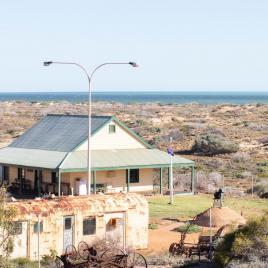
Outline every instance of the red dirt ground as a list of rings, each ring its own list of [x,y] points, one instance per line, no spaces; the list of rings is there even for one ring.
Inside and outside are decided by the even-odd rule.
[[[166,221],[161,221],[159,225],[158,223],[158,228],[154,230],[149,229],[149,242],[148,249],[144,251],[144,253],[149,255],[161,252],[167,252],[169,249],[170,244],[175,242],[179,242],[181,234],[179,232],[173,231],[172,230],[178,227],[179,227],[180,223],[176,222]],[[197,243],[199,235],[199,233],[195,233],[193,234],[187,234],[185,242],[188,243]]]

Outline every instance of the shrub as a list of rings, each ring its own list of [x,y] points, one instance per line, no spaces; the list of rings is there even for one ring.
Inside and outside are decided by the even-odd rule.
[[[268,161],[264,160],[266,161],[264,161],[257,163],[257,168],[259,178],[260,177],[267,177],[268,175]]]
[[[249,263],[252,261],[258,261],[263,262],[268,261],[268,242],[267,238],[268,222],[268,213],[262,217],[256,220],[251,221],[243,227],[237,230],[226,235],[216,248],[215,257],[216,262],[217,262],[223,266],[229,265],[231,261],[233,262],[237,261],[243,263]]]
[[[154,223],[150,223],[148,226],[148,228],[153,230],[158,229],[158,225]]]
[[[220,173],[216,172],[214,172],[206,173],[202,171],[198,171],[197,173],[197,177],[196,188],[198,191],[209,193],[213,193],[222,186],[222,176]]]
[[[43,255],[41,260],[41,264],[45,266],[45,265],[51,267],[55,262],[55,260],[57,255],[57,251],[56,250],[50,249],[50,254],[46,255]]]
[[[204,159],[204,163],[209,170],[219,170],[220,166],[221,168],[223,164],[222,160],[214,158],[210,159]]]
[[[180,232],[186,232],[187,230],[187,233],[198,233],[202,230],[201,229],[198,225],[190,224],[189,222],[175,229],[175,231]]]
[[[4,187],[0,187],[0,227],[1,231],[0,238],[0,249],[2,260],[5,258],[9,257],[10,254],[13,250],[13,238],[12,234],[14,230],[13,219],[16,215],[16,211],[12,208],[7,207],[6,205],[7,199],[7,195],[6,190]]]
[[[37,268],[38,266],[37,262],[32,261],[28,258],[20,257],[18,258],[17,258],[11,261],[14,263],[14,264],[16,268]]]
[[[259,142],[264,144],[268,144],[268,136],[266,136],[262,138],[259,140]]]
[[[220,129],[212,127],[209,127],[207,130],[208,133],[217,135],[226,136],[224,134]]]
[[[263,124],[259,123],[261,124],[251,122],[247,122],[245,125],[245,126],[254,131],[266,131],[268,130],[268,126],[265,124]]]
[[[232,156],[232,160],[236,163],[245,163],[249,161],[250,159],[250,158],[249,154],[242,152],[238,152],[236,153]]]
[[[222,185],[222,175],[220,173],[216,172],[212,172],[208,174],[208,179],[209,183],[210,183],[217,187]]]
[[[268,192],[266,192],[262,194],[259,196],[262,198],[264,198],[268,199]]]
[[[177,129],[171,129],[168,135],[165,135],[161,136],[161,141],[165,143],[169,143],[170,141],[170,137],[172,137],[173,141],[178,141],[182,140],[184,135]]]
[[[152,265],[152,267],[156,266],[157,267],[176,267],[183,266],[181,265],[185,262],[182,256],[174,256],[168,253],[162,253],[160,254],[147,256],[147,262],[150,268]]]
[[[192,149],[193,152],[198,153],[204,155],[211,156],[217,154],[232,153],[237,152],[239,148],[237,144],[218,134],[214,134],[208,133],[210,134],[204,134],[197,137],[193,146]]]
[[[263,181],[259,183],[253,187],[253,192],[258,195],[258,196],[262,198],[266,198],[266,196],[268,193],[268,183],[264,181]],[[247,190],[247,193],[251,193],[252,189],[251,188]]]

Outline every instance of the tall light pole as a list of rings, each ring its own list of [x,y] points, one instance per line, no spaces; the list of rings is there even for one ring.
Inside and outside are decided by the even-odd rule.
[[[87,190],[87,194],[90,195],[91,189],[91,124],[91,103],[92,97],[91,84],[92,78],[96,71],[102,67],[108,65],[130,65],[133,67],[138,67],[138,66],[135,62],[129,61],[131,62],[107,62],[99,65],[90,73],[81,65],[75,62],[61,62],[49,61],[45,61],[43,66],[49,66],[52,64],[61,64],[74,65],[80,68],[85,74],[87,78],[88,82],[88,133],[88,144],[87,165],[88,175]]]
[[[172,143],[173,139],[174,138],[170,137],[170,145],[167,151],[170,156],[170,160],[169,175],[169,186],[170,196],[170,200],[169,204],[173,205],[174,201],[173,194],[173,162],[174,152],[172,147]]]

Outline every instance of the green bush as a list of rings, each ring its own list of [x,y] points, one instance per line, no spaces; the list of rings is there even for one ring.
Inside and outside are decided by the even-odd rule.
[[[204,134],[197,137],[194,144],[192,148],[192,151],[199,154],[210,156],[218,154],[233,153],[237,152],[239,148],[237,144],[229,140],[223,136],[219,134],[207,133],[209,134]]]
[[[38,263],[30,260],[29,258],[20,257],[15,259],[14,260],[13,258],[12,263],[14,263],[14,267],[19,268],[36,268],[38,267]]]
[[[268,229],[268,213],[261,218],[251,221],[243,227],[237,230],[226,235],[216,248],[215,257],[216,262],[220,264],[223,268],[232,262],[248,263],[258,260],[262,262],[268,261],[268,239],[267,235]]]
[[[52,249],[50,249],[50,254],[48,255],[43,255],[41,260],[41,264],[45,266],[46,265],[48,266],[52,264],[52,262],[53,264],[55,260],[57,255],[57,251]]]
[[[181,232],[185,232],[187,229],[187,233],[198,233],[202,230],[201,229],[198,225],[190,224],[189,222],[175,229],[175,231]]]
[[[158,225],[153,223],[150,223],[148,227],[150,229],[155,230],[153,229],[158,229]]]

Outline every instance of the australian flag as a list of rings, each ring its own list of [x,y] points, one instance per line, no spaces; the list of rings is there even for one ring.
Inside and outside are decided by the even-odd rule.
[[[174,156],[174,153],[173,148],[168,148],[167,151],[168,154],[172,156]]]

